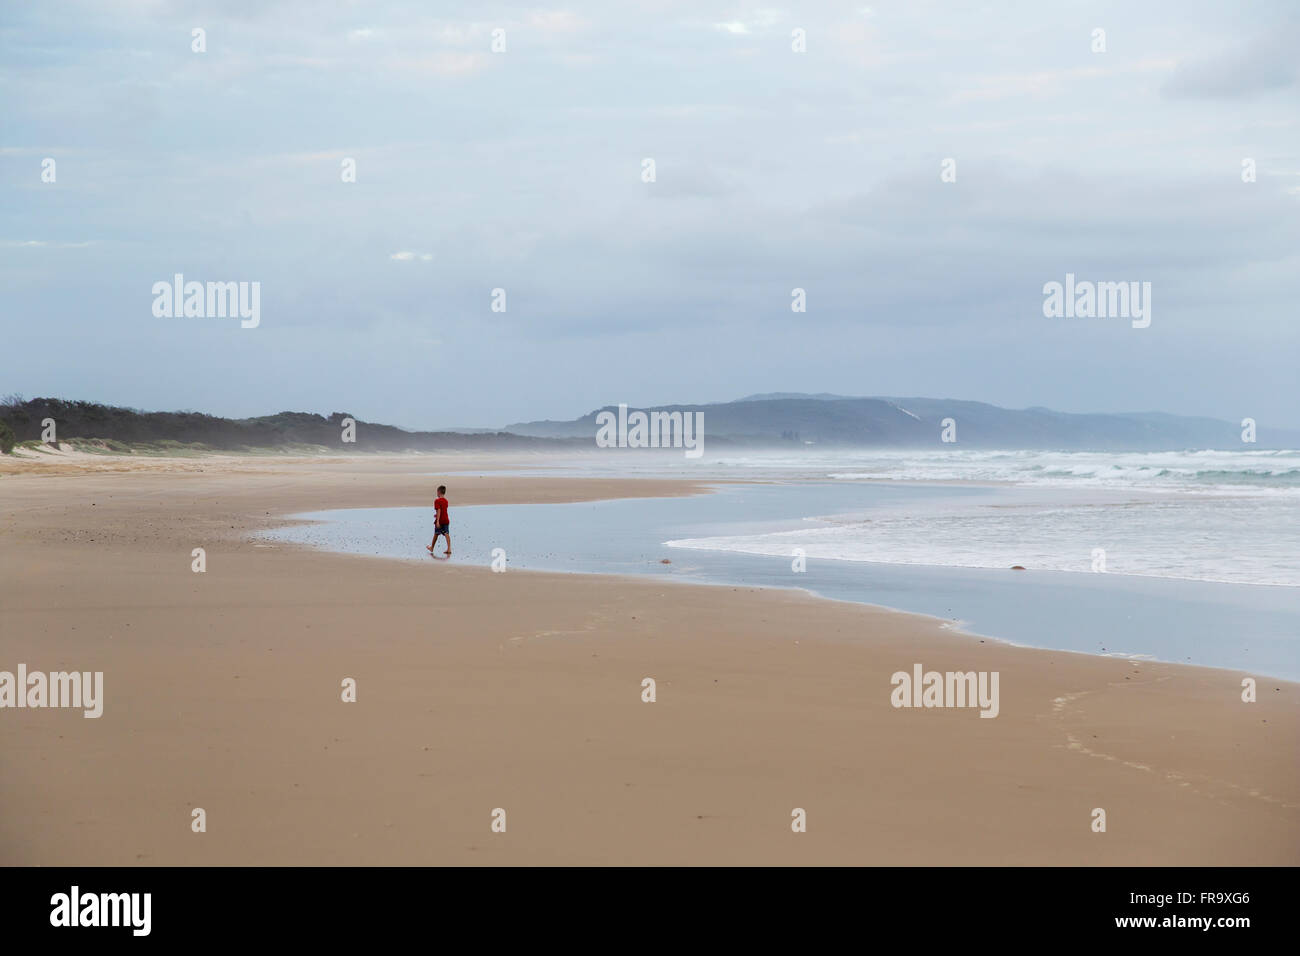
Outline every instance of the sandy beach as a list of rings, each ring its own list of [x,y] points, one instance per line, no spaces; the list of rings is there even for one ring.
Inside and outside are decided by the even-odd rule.
[[[251,539],[295,511],[432,504],[435,473],[445,474],[456,506],[699,493],[688,481],[480,477],[509,463],[469,455],[307,459],[221,457],[135,460],[93,455],[6,465],[0,480],[0,669],[103,671],[104,716],[87,720],[79,710],[0,709],[0,863],[13,865],[488,864],[1295,865],[1300,850],[1300,685],[1261,677],[1257,703],[1242,703],[1239,673],[1016,647],[944,630],[935,620],[780,591],[677,585],[630,578],[563,575],[333,555]],[[996,720],[966,709],[893,708],[889,675],[918,663],[937,671],[998,671],[1002,698]],[[791,832],[793,809],[807,811],[807,833]],[[657,701],[641,701],[644,677],[657,681]],[[192,809],[206,811],[206,833],[191,831]],[[343,679],[356,680],[357,702],[341,701]],[[195,547],[206,549],[206,572],[190,570]],[[507,811],[506,833],[491,831],[494,809]],[[1093,808],[1106,810],[1106,832],[1092,832]]]

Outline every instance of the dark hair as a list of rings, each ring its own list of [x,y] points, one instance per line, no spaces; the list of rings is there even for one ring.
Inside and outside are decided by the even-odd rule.
[[[445,494],[446,490],[446,485],[440,485],[437,490],[437,493],[440,495]]]

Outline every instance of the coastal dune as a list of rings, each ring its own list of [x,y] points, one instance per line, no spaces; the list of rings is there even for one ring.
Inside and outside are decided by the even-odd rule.
[[[13,865],[492,864],[1295,865],[1300,854],[1300,684],[1220,670],[1017,647],[948,630],[934,619],[819,599],[797,591],[695,586],[646,579],[539,573],[328,554],[250,537],[297,512],[332,508],[431,505],[437,473],[452,487],[452,506],[701,493],[687,481],[482,476],[509,463],[481,457],[405,456],[323,459],[80,460],[0,477],[0,670],[103,672],[103,716],[87,720],[77,709],[0,709],[0,863]],[[924,669],[999,673],[999,715],[984,720],[976,708],[894,708],[890,675]],[[1241,701],[1244,676],[1257,677],[1257,702]],[[430,527],[413,527],[412,557],[428,542]],[[193,548],[206,549],[206,571],[191,571]],[[346,678],[356,681],[356,703],[340,699]],[[791,831],[794,810],[806,812],[807,832]],[[642,702],[644,678],[655,680],[656,701]],[[203,809],[206,832],[192,830],[193,810]],[[492,830],[495,810],[505,810],[505,833]],[[1095,809],[1105,810],[1106,831],[1094,831]]]

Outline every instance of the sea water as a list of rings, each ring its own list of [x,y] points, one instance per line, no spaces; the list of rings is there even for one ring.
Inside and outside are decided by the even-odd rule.
[[[886,467],[915,475],[923,470],[901,453],[893,464],[884,456],[774,462],[771,456],[673,474],[701,478],[741,467],[756,483],[721,484],[700,496],[573,503],[456,507],[452,507],[453,562],[489,566],[496,551],[510,569],[647,575],[706,584],[802,588],[830,598],[880,605],[939,617],[966,631],[1033,646],[1185,662],[1300,680],[1300,498],[1286,462],[1271,462],[1280,475],[1272,485],[1257,461],[1204,459],[1200,462],[1121,462],[1144,478],[1119,479],[1111,473],[1116,458],[1034,461],[1034,453],[1009,453],[998,474],[1015,468],[1040,477],[982,485],[951,474],[990,466],[984,452],[928,462],[927,481],[878,478]],[[319,523],[290,526],[267,536],[337,551],[434,562],[423,549],[432,535],[432,508],[334,510],[297,516]],[[584,460],[555,470],[592,475],[600,470]],[[676,464],[646,463],[644,474],[676,469]],[[1230,472],[1229,480],[1212,481],[1192,472]]]

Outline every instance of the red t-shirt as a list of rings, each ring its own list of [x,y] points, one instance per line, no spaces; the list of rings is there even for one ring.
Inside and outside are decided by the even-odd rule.
[[[449,524],[447,509],[448,507],[448,500],[444,497],[438,497],[435,502],[435,506],[437,519],[437,524],[442,525]]]

